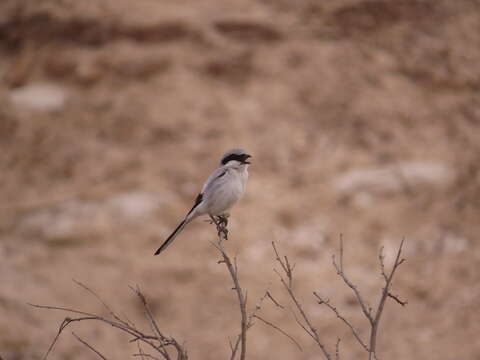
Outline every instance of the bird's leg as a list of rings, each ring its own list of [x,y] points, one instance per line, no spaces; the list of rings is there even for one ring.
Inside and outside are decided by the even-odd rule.
[[[218,216],[218,223],[217,228],[219,231],[219,235],[221,231],[222,232],[224,236],[225,240],[228,240],[228,228],[227,230],[228,220],[229,214],[223,214]]]
[[[218,228],[218,223],[214,216],[210,215],[209,216],[211,220],[204,220],[206,221],[210,223],[211,224],[215,224]]]
[[[223,214],[219,216],[218,217],[219,220],[222,225],[222,226],[227,227],[228,225],[228,219],[230,215],[228,213],[224,213],[226,214]]]
[[[228,223],[228,214],[224,214],[217,216],[209,215],[209,216],[211,220],[206,220],[210,223],[216,225],[218,235],[219,237],[222,233],[224,238],[226,241],[228,238],[228,231],[227,227]]]

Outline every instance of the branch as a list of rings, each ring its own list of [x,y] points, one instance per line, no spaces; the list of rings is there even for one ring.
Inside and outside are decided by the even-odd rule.
[[[158,358],[153,356],[150,354],[144,353],[143,352],[139,353],[133,354],[134,357],[141,357],[143,359],[145,357],[155,360],[158,360]]]
[[[186,351],[174,338],[169,339],[162,335],[152,315],[145,297],[138,288],[134,291],[141,301],[144,307],[146,316],[155,332],[155,335],[146,334],[135,326],[131,322],[122,320],[93,290],[78,282],[76,284],[87,290],[99,300],[109,312],[113,320],[99,315],[65,307],[49,306],[33,304],[28,304],[34,307],[49,310],[63,311],[81,316],[74,318],[66,317],[62,322],[57,333],[42,360],[46,360],[54,347],[64,329],[70,324],[74,322],[79,322],[89,320],[97,321],[111,326],[119,330],[132,336],[134,341],[140,341],[148,345],[162,356],[166,360],[172,360],[165,348],[168,346],[174,347],[177,352],[179,360],[187,360],[188,358]],[[78,341],[84,342],[74,334]],[[89,347],[94,351],[93,347]]]
[[[270,322],[264,319],[258,315],[255,315],[255,318],[259,319],[261,321],[265,324],[280,332],[282,334],[288,338],[297,346],[300,351],[304,351],[303,350],[301,346],[293,337],[277,326]]]
[[[286,255],[283,259],[280,257],[273,241],[272,246],[274,250],[276,257],[277,262],[279,263],[288,280],[288,283],[282,275],[278,271],[274,269],[274,270],[279,277],[282,284],[285,289],[289,295],[295,306],[297,310],[300,314],[306,324],[306,326],[301,323],[297,318],[293,312],[295,318],[297,322],[308,335],[314,340],[321,350],[324,356],[327,360],[331,360],[331,355],[327,350],[325,346],[320,339],[316,328],[312,324],[308,316],[303,309],[294,292],[293,287],[293,272],[294,266],[291,266]]]
[[[348,287],[351,288],[355,295],[358,303],[360,306],[365,316],[369,321],[372,325],[374,320],[371,314],[372,309],[369,307],[367,308],[366,302],[365,302],[357,288],[347,277],[343,269],[343,239],[344,238],[340,237],[340,264],[336,264],[335,255],[332,255],[332,262],[338,274],[343,280]]]
[[[357,331],[351,323],[344,317],[340,314],[336,307],[335,307],[330,303],[328,299],[324,300],[318,293],[314,292],[313,291],[314,296],[319,300],[319,304],[327,306],[330,310],[334,312],[337,317],[338,318],[346,324],[351,330],[353,334],[356,339],[364,349],[365,349],[368,353],[369,349],[365,343],[361,338]]]
[[[394,275],[398,267],[403,263],[404,263],[405,259],[401,258],[402,249],[405,241],[405,239],[403,238],[398,249],[392,269],[389,275],[386,273],[384,263],[383,248],[380,250],[379,259],[382,275],[385,281],[385,285],[382,290],[380,301],[373,320],[371,326],[370,343],[369,360],[376,359],[376,349],[377,333],[380,322],[381,317],[384,309],[385,303],[388,297],[394,298],[401,306],[405,305],[407,303],[400,301],[397,297],[390,294],[390,289]]]
[[[276,301],[273,297],[269,291],[266,292],[268,293],[266,293],[268,297],[275,305],[276,306],[282,309],[285,309],[284,306],[283,306]]]
[[[335,358],[336,360],[340,360],[340,344],[341,340],[342,339],[338,338],[336,343],[335,350]]]
[[[394,295],[389,292],[388,293],[387,295],[391,298],[395,300],[396,302],[402,306],[404,306],[408,304],[408,301],[404,301],[400,300],[400,298],[396,295]]]
[[[246,356],[246,347],[248,324],[246,305],[246,298],[240,284],[238,276],[238,268],[235,257],[233,263],[224,248],[223,243],[226,240],[228,232],[227,227],[228,222],[226,218],[219,218],[218,220],[211,216],[212,221],[216,225],[218,234],[218,239],[213,245],[220,253],[223,259],[218,262],[221,263],[225,263],[234,285],[233,290],[235,290],[238,298],[238,300],[241,318],[241,328],[240,333],[234,346],[232,347],[231,360],[235,359],[238,349],[239,344],[241,343],[240,360],[245,360]]]
[[[354,336],[361,346],[365,350],[369,353],[369,360],[377,359],[376,352],[377,333],[381,318],[387,298],[389,297],[393,299],[402,306],[406,305],[408,301],[403,301],[397,296],[392,294],[390,290],[396,269],[406,260],[400,258],[404,242],[403,238],[398,249],[393,267],[390,273],[387,273],[384,262],[385,257],[383,253],[383,247],[380,249],[378,257],[380,266],[380,271],[385,283],[382,289],[380,300],[376,310],[373,314],[372,308],[368,306],[355,285],[349,280],[344,271],[343,262],[343,239],[341,235],[340,240],[340,248],[339,253],[340,263],[336,263],[335,255],[332,256],[332,262],[337,272],[344,282],[354,293],[357,301],[361,308],[363,313],[370,323],[370,336],[368,345],[362,340],[358,332],[348,320],[340,314],[338,310],[333,305],[321,298],[318,294],[314,292],[320,304],[327,306],[342,321],[350,328]]]
[[[91,345],[82,339],[73,332],[72,331],[72,335],[80,342],[92,351],[98,355],[101,359],[106,360],[107,360],[105,356],[104,356],[97,350]]]

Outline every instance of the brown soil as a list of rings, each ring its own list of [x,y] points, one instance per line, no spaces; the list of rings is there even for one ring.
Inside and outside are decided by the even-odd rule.
[[[312,290],[328,296],[366,336],[368,327],[350,292],[340,282],[331,265],[331,254],[337,250],[339,234],[345,236],[347,272],[374,306],[382,285],[376,254],[384,245],[388,265],[402,237],[407,237],[406,260],[394,284],[394,293],[409,301],[405,309],[392,302],[387,304],[379,336],[379,353],[382,359],[479,359],[480,257],[480,6],[479,0],[414,0],[258,1],[48,0],[3,0],[0,4],[0,278],[0,355],[5,359],[41,359],[65,314],[33,309],[27,303],[67,306],[104,313],[100,303],[72,283],[73,278],[89,285],[117,310],[144,326],[142,310],[127,286],[139,284],[147,295],[163,331],[185,342],[192,359],[224,359],[229,354],[228,337],[235,338],[239,327],[237,304],[227,273],[210,241],[215,235],[213,227],[197,218],[159,258],[152,254],[185,213],[224,149],[242,145],[254,156],[247,196],[232,212],[228,250],[237,255],[243,286],[247,289],[250,309],[268,287],[282,304],[289,304],[273,270],[272,241],[296,263],[296,285],[305,307],[330,350],[339,336],[344,359],[367,358],[345,327],[328,310],[315,303]],[[319,359],[321,354],[289,313],[267,304],[261,314],[293,335],[303,346],[302,352],[275,331],[258,322],[249,332],[249,359]],[[80,323],[75,331],[112,359],[127,358],[138,349],[110,327]],[[65,331],[51,359],[91,359],[94,355]]]

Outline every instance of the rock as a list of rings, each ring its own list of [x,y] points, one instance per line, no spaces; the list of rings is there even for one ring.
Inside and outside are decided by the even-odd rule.
[[[162,204],[159,195],[140,191],[116,194],[105,201],[91,201],[71,200],[32,212],[22,218],[18,224],[20,231],[26,235],[42,237],[49,242],[76,243],[80,239],[107,231],[120,225],[133,225],[139,223],[144,219],[153,216],[154,211]]]
[[[380,168],[362,169],[357,169],[349,171],[339,176],[332,181],[332,186],[339,192],[343,194],[347,194],[355,192],[385,192],[398,191],[404,188],[421,184],[438,185],[446,185],[452,180],[453,176],[452,170],[444,164],[431,162],[406,162]]]
[[[48,112],[60,111],[64,106],[68,97],[66,89],[53,84],[43,83],[45,84],[33,84],[14,89],[9,92],[8,97],[11,102],[14,106]]]

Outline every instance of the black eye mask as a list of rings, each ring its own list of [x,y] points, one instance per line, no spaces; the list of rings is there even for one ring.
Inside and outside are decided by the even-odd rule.
[[[244,164],[249,164],[251,163],[246,160],[251,157],[251,155],[245,154],[231,154],[224,158],[223,158],[221,162],[223,166],[224,165],[226,164],[230,161],[235,160],[240,162]]]

